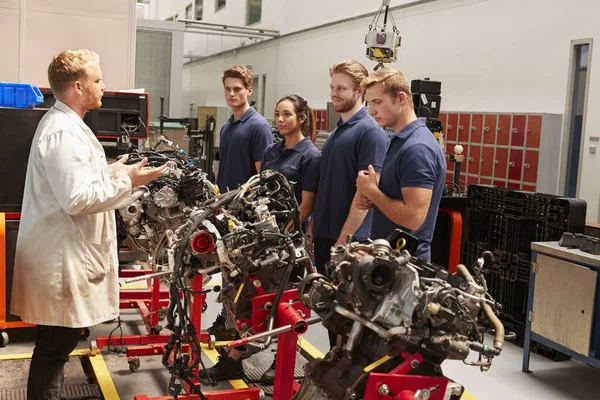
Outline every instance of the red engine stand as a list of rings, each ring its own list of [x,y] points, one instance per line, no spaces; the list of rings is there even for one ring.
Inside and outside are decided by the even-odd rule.
[[[190,306],[189,313],[193,324],[197,332],[201,332],[201,318],[204,302],[206,295],[203,291],[202,286],[202,275],[195,275],[191,281],[191,288],[193,293],[189,298]],[[241,388],[243,389],[227,390],[202,393],[207,399],[214,400],[258,400],[261,394],[259,388]],[[187,383],[183,382],[183,388],[187,394],[178,396],[178,400],[199,400],[201,396],[189,394],[193,391]],[[133,400],[173,400],[172,396],[163,396],[150,399],[145,395],[136,395]],[[209,343],[209,335],[203,331],[198,338],[201,343]],[[159,354],[164,354],[164,344],[161,349]],[[196,376],[199,372],[199,367],[193,372]],[[194,386],[200,388],[200,382],[196,382]],[[191,354],[194,361],[195,359],[195,354]],[[168,335],[160,335],[165,336],[168,340]],[[164,339],[164,343],[168,341]]]
[[[273,400],[288,400],[300,389],[300,384],[294,379],[298,336],[306,332],[308,325],[305,319],[309,317],[312,311],[298,301],[297,288],[283,292],[274,323],[274,329],[291,325],[293,329],[279,334],[278,339]],[[266,322],[276,296],[274,293],[253,297],[252,302],[252,322],[254,335],[267,331]],[[243,339],[229,343],[227,347],[234,347],[248,343],[248,339]]]
[[[164,307],[168,307],[169,301],[169,293],[165,290],[161,290],[161,286],[159,278],[152,278],[152,286],[150,290],[134,291],[120,291],[120,308],[138,308],[146,327],[147,334],[143,335],[138,335],[118,337],[113,336],[110,339],[105,336],[96,338],[96,345],[99,350],[110,345],[116,347],[122,345],[126,345],[126,354],[130,363],[130,368],[133,372],[139,367],[139,363],[136,363],[134,357],[156,355],[165,353],[161,345],[167,344],[169,335],[161,335],[156,328],[159,322],[159,310]],[[152,271],[120,271],[120,277],[130,278],[144,275],[152,273]],[[151,298],[147,298],[149,292]]]
[[[413,375],[405,375],[411,370],[424,360],[420,354],[412,354],[404,352],[401,356],[405,359],[401,364],[388,373],[370,373],[365,389],[364,400],[411,400],[415,399],[415,394],[420,390],[430,390],[430,395],[429,400],[443,400],[445,396],[446,390],[448,383],[448,379],[443,377],[432,377]]]

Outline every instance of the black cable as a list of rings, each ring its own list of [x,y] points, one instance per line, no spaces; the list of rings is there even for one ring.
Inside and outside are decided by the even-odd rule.
[[[123,341],[123,333],[121,320],[119,315],[118,317],[118,321],[117,325],[110,333],[108,337],[108,352],[111,353],[111,352],[117,354],[125,354],[126,352],[123,348],[125,344]],[[118,328],[120,331],[120,335],[121,349],[111,349],[111,339],[112,335]]]

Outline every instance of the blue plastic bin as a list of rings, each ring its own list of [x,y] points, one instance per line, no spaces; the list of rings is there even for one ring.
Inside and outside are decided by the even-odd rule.
[[[11,83],[0,82],[0,107],[29,108],[33,108],[44,101],[44,98],[37,86],[29,84]]]

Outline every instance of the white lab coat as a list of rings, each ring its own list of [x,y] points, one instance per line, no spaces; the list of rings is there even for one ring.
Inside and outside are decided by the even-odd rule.
[[[132,186],[129,177],[112,177],[102,146],[92,132],[75,112],[58,100],[40,122],[34,137],[29,156],[21,218],[16,249],[12,287],[11,312],[27,323],[77,328],[91,326],[117,317],[119,312],[118,263],[115,214],[113,210],[126,206],[132,202]]]

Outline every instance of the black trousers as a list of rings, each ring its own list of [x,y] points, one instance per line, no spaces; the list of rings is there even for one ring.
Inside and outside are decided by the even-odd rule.
[[[327,276],[325,269],[326,264],[330,261],[331,253],[331,249],[335,244],[336,240],[321,238],[314,238],[313,242],[314,246],[314,251],[315,263],[317,272],[323,275]]]
[[[80,338],[81,332],[81,328],[73,328],[37,325],[37,332],[36,341],[30,366],[27,388],[27,400],[60,400],[60,396],[64,380],[64,366],[67,362],[70,354],[76,347]]]
[[[328,276],[325,269],[326,264],[330,261],[331,255],[331,249],[335,244],[336,240],[334,240],[323,238],[314,238],[313,242],[314,244],[314,249],[315,265],[318,273],[323,275]],[[328,331],[329,337],[330,347],[335,347],[337,340],[337,334],[331,331]]]

